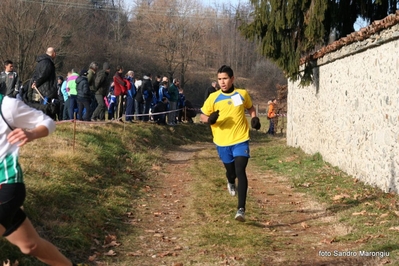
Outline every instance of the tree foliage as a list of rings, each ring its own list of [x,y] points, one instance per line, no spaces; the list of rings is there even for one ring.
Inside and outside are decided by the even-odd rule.
[[[89,66],[90,62],[95,61],[101,65],[106,61],[110,63],[112,73],[117,65],[121,65],[126,71],[133,70],[139,77],[146,73],[166,75],[172,78],[178,78],[182,81],[187,98],[197,105],[201,105],[203,100],[203,92],[215,78],[217,69],[224,64],[232,65],[236,75],[244,78],[236,79],[240,87],[260,88],[270,91],[271,96],[275,90],[275,85],[264,88],[264,80],[256,78],[250,82],[260,68],[276,68],[275,64],[265,64],[266,59],[257,53],[255,42],[248,41],[237,31],[240,23],[236,15],[240,13],[247,14],[251,11],[251,5],[242,5],[237,9],[227,5],[204,6],[199,0],[55,0],[48,1],[37,0],[0,0],[0,38],[3,42],[0,46],[0,61],[12,60],[16,70],[24,81],[30,78],[35,67],[37,56],[43,54],[50,45],[57,51],[56,64],[57,75],[65,76],[68,70],[73,68],[78,71]],[[286,81],[278,68],[277,74],[270,77],[270,84],[285,83]]]
[[[304,74],[299,75],[299,62],[300,58],[312,52],[319,47],[327,44],[331,39],[331,35],[336,35],[335,38],[341,38],[354,31],[354,24],[357,19],[360,18],[370,22],[382,18],[397,10],[398,0],[353,0],[349,1],[335,0],[250,0],[254,8],[252,15],[252,21],[243,24],[240,29],[246,38],[257,41],[260,45],[260,53],[275,62],[291,80],[297,80],[301,78],[302,83],[309,83],[311,80],[311,62],[306,62]]]

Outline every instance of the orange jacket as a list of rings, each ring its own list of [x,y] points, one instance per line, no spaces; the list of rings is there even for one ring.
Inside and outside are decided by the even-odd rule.
[[[276,104],[272,103],[270,105],[269,103],[268,112],[268,118],[274,118],[276,116],[275,109],[275,105]]]

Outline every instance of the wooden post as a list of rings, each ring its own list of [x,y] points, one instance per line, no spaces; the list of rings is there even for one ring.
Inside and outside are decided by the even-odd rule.
[[[73,137],[73,152],[75,152],[75,148],[76,136],[76,115],[74,112],[74,117],[73,124],[74,122]]]
[[[260,105],[256,104],[256,113],[258,117],[259,115],[259,106]]]

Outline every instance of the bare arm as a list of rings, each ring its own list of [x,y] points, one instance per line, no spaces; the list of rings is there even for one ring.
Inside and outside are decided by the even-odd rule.
[[[30,130],[23,129],[19,128],[13,130],[12,132],[8,134],[7,139],[11,144],[16,144],[14,143],[21,142],[17,145],[20,147],[24,145],[29,142],[39,138],[46,137],[49,133],[49,131],[47,127],[42,125],[39,125],[39,126]]]
[[[251,108],[247,109],[249,114],[250,114],[251,118],[256,117],[256,110],[253,105]]]

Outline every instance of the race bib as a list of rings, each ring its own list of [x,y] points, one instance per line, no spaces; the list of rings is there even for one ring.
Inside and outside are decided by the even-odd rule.
[[[234,106],[238,106],[243,104],[240,94],[237,94],[231,97],[231,98],[233,102]]]

